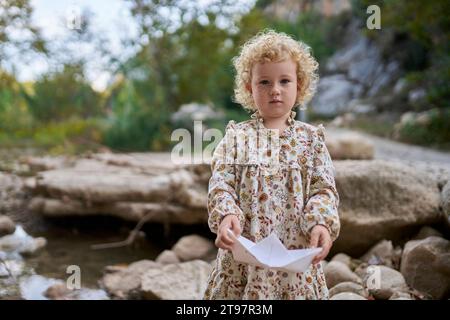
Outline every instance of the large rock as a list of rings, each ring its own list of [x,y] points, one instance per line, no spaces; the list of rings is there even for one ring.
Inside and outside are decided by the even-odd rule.
[[[443,210],[446,215],[446,218],[450,220],[450,181],[448,181],[444,186],[441,193],[441,205]]]
[[[361,283],[361,279],[355,273],[351,271],[349,267],[343,263],[339,261],[332,261],[327,264],[324,270],[327,286],[331,288],[338,284],[342,282],[348,282]]]
[[[37,193],[43,194],[51,198],[62,198],[65,196],[75,200],[82,200],[87,202],[106,203],[121,201],[135,201],[158,202],[168,201],[175,190],[183,186],[188,186],[193,184],[193,176],[186,170],[178,170],[166,175],[148,176],[142,174],[117,171],[115,172],[102,172],[100,175],[96,170],[64,169],[41,172],[37,177],[36,182],[36,189]]]
[[[415,240],[407,242],[404,248],[400,270],[404,276],[408,285],[417,290],[428,295],[434,299],[446,299],[450,297],[450,241],[439,237],[434,236],[421,240]]]
[[[141,260],[131,264],[127,267],[121,268],[106,268],[106,273],[99,283],[108,293],[111,297],[119,299],[137,299],[141,298],[141,276],[150,269],[160,267],[160,264],[149,260]]]
[[[156,223],[171,223],[188,224],[205,223],[207,220],[207,213],[206,209],[187,208],[176,204],[135,202],[130,202],[122,201],[106,203],[92,203],[89,205],[82,201],[35,197],[30,201],[29,208],[32,212],[38,213],[50,217],[95,215],[99,214],[115,216],[130,221],[138,221],[147,216],[146,221]]]
[[[160,268],[154,268],[149,270],[143,274],[141,288],[142,292],[142,296],[146,299],[176,300],[180,299],[187,300],[197,300],[202,298],[206,287],[208,278],[212,268],[209,263],[199,260],[195,260],[178,264],[166,265]]]
[[[320,79],[317,92],[311,103],[313,112],[318,114],[327,115],[335,115],[347,111],[349,103],[351,100],[360,96],[362,90],[361,86],[346,79],[344,75],[339,74],[337,75],[327,76]]]
[[[374,158],[374,147],[372,143],[361,135],[357,133],[344,133],[346,134],[332,135],[326,135],[326,145],[331,155],[332,159],[341,160],[351,159],[360,160],[364,159],[369,160]]]
[[[328,59],[326,67],[327,71],[335,73],[337,72],[344,73],[349,80],[355,82],[367,89],[366,95],[370,97],[379,93],[386,87],[394,82],[399,72],[399,64],[395,61],[384,63],[378,46],[372,41],[362,35],[360,31],[361,27],[356,23],[352,23],[345,34],[346,43],[343,48],[336,52],[333,56]]]
[[[196,235],[188,235],[190,236],[185,236],[178,240],[178,242],[173,246],[172,250],[181,261],[186,261],[198,259],[205,260],[211,260],[218,253],[213,243],[209,240],[200,236]]]
[[[382,265],[378,266],[370,266],[360,271],[363,273],[361,275],[363,280],[371,295],[377,299],[384,300],[388,299],[392,296],[394,292],[404,292],[408,290],[405,280],[402,274],[396,270]]]
[[[350,160],[346,161],[335,161],[336,173],[336,183],[340,198],[339,210],[341,222],[341,232],[333,247],[333,252],[344,252],[353,256],[360,256],[380,240],[387,239],[394,241],[413,234],[422,225],[437,223],[442,220],[442,214],[439,208],[440,194],[436,181],[427,174],[411,167],[398,163],[391,163],[383,160],[363,161]]]
[[[77,159],[53,158],[32,158],[27,160],[29,164],[34,164],[36,169],[44,169],[57,168],[40,172],[36,176],[26,180],[25,186],[34,196],[29,204],[29,211],[47,216],[92,215],[110,215],[133,221],[138,221],[144,217],[148,217],[147,222],[192,224],[199,223],[206,223],[207,217],[207,183],[211,174],[210,169],[210,163],[195,163],[177,164],[171,161],[171,153],[136,153],[124,154],[102,153],[92,154]]]

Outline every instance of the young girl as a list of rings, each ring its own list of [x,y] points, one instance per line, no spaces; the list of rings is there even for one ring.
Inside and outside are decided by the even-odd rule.
[[[314,93],[318,78],[317,73],[318,64],[312,56],[308,47],[285,34],[269,30],[258,34],[246,43],[238,56],[233,59],[236,71],[235,88],[235,100],[245,108],[254,112],[251,119],[237,124],[232,121],[228,124],[225,136],[215,150],[212,161],[212,176],[209,182],[208,198],[209,228],[217,235],[216,244],[220,249],[205,292],[205,299],[328,299],[328,290],[320,261],[325,258],[339,233],[340,225],[337,208],[339,200],[333,175],[334,169],[324,141],[323,126],[316,127],[296,120],[293,108],[309,101]],[[300,249],[310,247],[323,247],[322,251],[314,259],[308,270],[302,273],[287,272],[238,263],[233,258],[231,250],[234,239],[227,233],[228,229],[257,243],[274,232],[288,249]],[[243,147],[247,152],[239,152]]]

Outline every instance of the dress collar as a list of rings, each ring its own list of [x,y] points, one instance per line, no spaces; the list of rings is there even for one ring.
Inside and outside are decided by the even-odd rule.
[[[273,135],[276,131],[276,129],[269,129],[264,126],[263,119],[259,112],[259,110],[256,110],[251,116],[251,118],[255,120],[256,124],[257,130],[261,132],[261,131],[267,134]],[[284,131],[280,133],[280,137],[288,136],[291,133],[295,123],[295,120],[296,112],[292,110],[288,119],[288,126]]]

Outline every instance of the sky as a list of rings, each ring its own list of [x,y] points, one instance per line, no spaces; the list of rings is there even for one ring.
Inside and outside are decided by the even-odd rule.
[[[111,46],[111,51],[123,57],[127,57],[133,53],[129,48],[124,48],[121,43],[121,39],[135,36],[137,29],[129,11],[129,4],[123,0],[31,0],[31,4],[33,8],[33,13],[32,20],[36,26],[40,28],[43,34],[46,39],[54,39],[63,38],[68,33],[71,22],[70,17],[73,13],[81,12],[88,10],[92,15],[92,23],[93,29],[109,39]],[[19,81],[32,81],[48,69],[47,61],[43,58],[36,57],[31,63],[23,64],[18,64],[17,74]],[[101,70],[100,63],[93,60],[90,64],[87,76],[91,82],[93,88],[97,90],[103,90],[107,85],[110,80],[111,76],[108,72]],[[236,6],[248,6],[253,4],[256,0],[236,0]],[[207,6],[212,0],[198,0],[199,5]],[[79,48],[79,53],[88,52],[93,48]]]

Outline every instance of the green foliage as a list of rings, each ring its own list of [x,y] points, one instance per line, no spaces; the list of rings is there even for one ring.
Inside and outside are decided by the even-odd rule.
[[[8,133],[21,128],[29,126],[32,122],[32,118],[28,111],[27,106],[21,96],[21,89],[20,85],[13,76],[5,72],[0,69],[0,132]]]
[[[78,64],[64,66],[61,71],[46,74],[34,83],[33,94],[25,94],[30,111],[35,119],[41,122],[45,122],[66,119],[73,116],[84,118],[99,116],[101,113],[101,96],[91,88],[84,76],[82,66]]]
[[[108,120],[108,128],[105,133],[104,142],[110,147],[116,150],[124,151],[137,150],[143,151],[148,150],[166,150],[170,144],[170,127],[169,116],[171,113],[169,108],[165,107],[164,103],[166,100],[164,89],[159,86],[150,80],[145,81],[131,80],[126,79],[116,89],[114,95],[114,99],[111,99],[111,114]]]
[[[278,31],[284,32],[293,36],[297,39],[302,41],[311,47],[315,58],[320,62],[324,62],[326,58],[332,55],[336,49],[340,41],[342,28],[349,22],[349,15],[345,13],[334,17],[325,18],[318,13],[313,11],[308,11],[300,14],[294,24],[286,20],[270,20],[270,27]]]
[[[35,129],[32,136],[33,141],[39,146],[47,149],[49,154],[75,154],[90,150],[95,150],[101,147],[102,136],[105,129],[105,125],[104,120],[95,118],[85,119],[81,119],[74,117],[64,121],[48,123],[44,126]]]
[[[433,109],[430,113],[429,120],[422,124],[416,122],[412,123],[406,123],[399,131],[399,139],[405,142],[427,146],[450,149],[450,108],[444,109]]]

